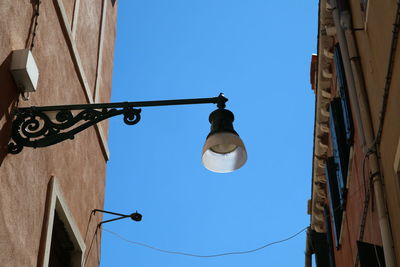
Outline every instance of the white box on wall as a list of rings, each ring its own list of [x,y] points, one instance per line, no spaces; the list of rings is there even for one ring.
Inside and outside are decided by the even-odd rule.
[[[39,75],[39,71],[37,67],[36,63],[30,50],[28,49],[22,49],[20,50],[14,50],[12,54],[10,70],[14,80],[18,88],[22,92],[34,92],[36,91]]]

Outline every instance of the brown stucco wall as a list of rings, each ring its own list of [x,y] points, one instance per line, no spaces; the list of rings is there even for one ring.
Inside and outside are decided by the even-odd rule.
[[[85,0],[81,2],[81,7],[80,12],[89,18],[84,20],[78,20],[77,28],[76,33],[77,33],[76,40],[77,47],[81,54],[81,58],[84,69],[87,74],[89,85],[91,89],[92,93],[94,93],[94,89],[96,76],[97,59],[98,57],[97,53],[93,53],[93,51],[98,51],[99,45],[100,26],[102,6],[102,1],[94,0]]]
[[[37,266],[38,256],[40,254],[47,194],[49,182],[52,176],[56,177],[69,208],[82,236],[84,237],[91,209],[103,208],[106,161],[96,129],[92,127],[77,135],[74,140],[68,140],[50,147],[37,149],[25,148],[19,155],[6,154],[10,133],[13,106],[31,106],[88,103],[87,96],[73,56],[74,52],[67,40],[68,32],[63,28],[61,12],[58,8],[57,0],[41,1],[37,34],[32,52],[38,66],[40,74],[37,92],[31,94],[29,101],[22,101],[8,71],[11,50],[26,48],[31,37],[31,25],[35,6],[28,1],[2,0],[0,4],[0,78],[1,82],[0,97],[0,266],[10,267],[15,266]],[[90,5],[95,12],[89,13],[80,9],[79,14],[76,43],[92,93],[95,79],[98,54],[99,31],[102,0],[88,1],[80,1],[82,9]],[[111,88],[111,78],[116,17],[116,7],[108,3],[107,8],[107,34],[104,43],[103,65],[100,89],[100,99],[105,102],[109,100]],[[62,0],[69,22],[72,20],[75,0]],[[91,252],[87,266],[97,266],[96,253]],[[93,234],[97,223],[101,218],[100,214],[92,221],[88,236]],[[89,247],[90,238],[86,238],[86,246]]]
[[[359,1],[351,1],[353,13],[353,21],[355,25],[365,25],[365,30],[356,33],[356,37],[366,84],[366,88],[368,96],[375,133],[377,132],[379,123],[379,115],[382,105],[383,94],[386,80],[393,26],[397,6],[395,1],[386,0],[377,2],[370,0],[366,23],[357,7]],[[398,74],[400,71],[400,50],[398,47],[395,56],[395,60],[387,107],[382,135],[382,140],[379,149],[381,158],[380,162],[386,196],[396,255],[400,255],[400,210],[400,197],[399,178],[395,173],[393,165],[400,134],[400,122],[399,124],[400,110],[399,102],[400,96],[400,78]],[[398,256],[397,262],[400,262],[400,257]]]

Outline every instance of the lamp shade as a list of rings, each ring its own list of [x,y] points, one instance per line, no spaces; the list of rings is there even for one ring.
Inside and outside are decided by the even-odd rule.
[[[234,118],[233,113],[228,110],[222,109],[218,109],[210,114],[209,120],[211,124],[211,131],[206,140],[202,153],[202,161],[204,166],[209,170],[214,172],[223,173],[231,172],[243,166],[247,159],[247,153],[242,140],[233,128],[233,122]]]

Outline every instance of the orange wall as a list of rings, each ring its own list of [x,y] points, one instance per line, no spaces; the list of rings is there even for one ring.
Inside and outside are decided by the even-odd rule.
[[[41,1],[35,45],[32,51],[40,72],[37,92],[31,94],[29,101],[22,101],[9,73],[10,57],[11,51],[26,48],[32,35],[32,20],[35,6],[29,1],[1,0],[0,5],[0,79],[1,83],[0,96],[0,248],[0,261],[2,266],[36,266],[42,238],[47,189],[51,176],[56,177],[69,208],[82,236],[85,234],[90,210],[103,207],[106,162],[107,157],[96,129],[92,127],[77,135],[74,140],[68,140],[50,147],[37,149],[25,148],[17,155],[7,154],[7,145],[10,139],[13,107],[87,103],[94,100],[89,99],[74,56],[78,52],[90,91],[94,96],[98,56],[101,14],[103,0],[81,0],[77,19],[76,38],[69,42],[68,32],[63,26],[62,17],[57,0]],[[105,36],[102,54],[103,58],[99,84],[99,100],[104,102],[109,101],[111,89],[111,80],[116,18],[116,6],[112,5],[111,1],[107,1]],[[64,6],[68,21],[71,25],[73,19],[74,3],[80,1],[66,0],[59,0]],[[96,256],[93,252],[87,266],[97,266]],[[92,221],[89,236],[93,233],[96,223]],[[102,128],[105,133],[107,125],[103,123]],[[96,216],[97,221],[102,216]]]

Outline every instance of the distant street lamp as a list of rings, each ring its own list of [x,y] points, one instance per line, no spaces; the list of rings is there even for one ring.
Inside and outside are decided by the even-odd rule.
[[[108,118],[122,114],[124,117],[124,122],[129,125],[133,125],[139,122],[141,117],[140,115],[141,111],[138,107],[177,105],[199,104],[212,103],[217,104],[218,109],[214,111],[210,114],[209,120],[211,124],[211,131],[207,137],[206,142],[203,148],[202,161],[205,167],[211,171],[221,173],[225,173],[233,171],[243,166],[247,159],[247,155],[245,147],[239,136],[233,127],[234,116],[232,112],[225,109],[225,104],[228,100],[222,93],[218,97],[208,98],[151,101],[110,103],[91,104],[31,107],[16,108],[15,113],[15,118],[12,124],[12,132],[11,136],[12,140],[8,145],[8,149],[9,153],[16,154],[22,151],[23,147],[33,147],[33,148],[50,146],[68,139],[73,139],[76,134],[95,124]],[[80,111],[73,115],[73,111]]]
[[[131,218],[134,221],[138,222],[142,220],[142,215],[139,213],[137,211],[131,214],[122,214],[114,212],[102,210],[100,209],[94,209],[91,214],[93,215],[97,212],[105,213],[114,215],[118,216],[120,216],[113,219],[102,221],[98,224],[98,227],[101,227],[101,225],[107,223],[123,219],[127,218]]]

